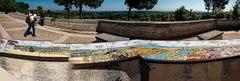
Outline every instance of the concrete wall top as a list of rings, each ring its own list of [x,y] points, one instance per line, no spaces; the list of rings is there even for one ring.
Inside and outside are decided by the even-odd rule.
[[[147,21],[126,21],[112,20],[100,20],[100,22],[104,22],[119,23],[123,23],[138,24],[178,24],[191,23],[206,22],[210,21],[214,21],[216,19],[205,19],[203,20],[199,20],[185,21],[173,21],[169,22],[171,21],[167,22],[169,21],[163,21],[159,22],[155,21],[157,22]]]

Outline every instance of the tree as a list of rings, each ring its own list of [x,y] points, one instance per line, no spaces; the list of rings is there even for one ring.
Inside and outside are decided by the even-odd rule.
[[[43,7],[41,6],[37,6],[36,10],[38,14],[44,13],[43,12]]]
[[[209,13],[211,9],[212,4],[212,0],[204,0],[205,4],[205,8],[207,11],[209,16]]]
[[[18,2],[16,3],[18,10],[28,10],[29,8],[29,4],[27,3],[22,2]]]
[[[12,12],[16,11],[16,1],[14,0],[0,0],[0,11],[4,11],[5,13]]]
[[[240,4],[240,0],[238,0],[234,3],[239,4]]]
[[[72,0],[54,0],[54,1],[57,5],[61,5],[62,7],[62,5],[66,8],[64,10],[68,11],[67,12],[67,17],[70,18],[71,11],[72,7],[74,1]]]
[[[240,15],[239,16],[240,12],[239,14],[240,9],[239,11],[240,7],[240,0],[237,0],[235,5],[234,5],[232,14],[234,19],[238,19]]]
[[[52,11],[48,9],[46,13],[49,17],[53,17],[52,12]]]
[[[189,11],[187,9],[186,10],[184,6],[181,7],[175,11],[175,19],[178,21],[183,21],[188,20]]]
[[[194,13],[192,9],[188,10],[183,6],[179,8],[174,12],[175,16],[175,19],[178,21],[194,20],[198,20],[201,19],[201,15],[200,15],[195,12]]]
[[[217,19],[226,18],[227,13],[222,11],[218,11],[220,12],[216,12],[216,14],[215,18]]]
[[[95,9],[99,7],[100,7],[104,0],[74,0],[74,3],[77,8],[79,8],[79,18],[82,18],[82,11],[83,5],[87,6],[91,8]]]
[[[227,7],[225,7],[229,2],[229,0],[204,0],[205,4],[205,6],[206,8],[204,9],[209,10],[211,9],[212,10],[212,14],[216,14],[217,12],[221,11]]]
[[[157,4],[158,0],[125,0],[125,6],[126,4],[129,8],[128,13],[128,20],[130,20],[131,12],[132,9],[134,8],[138,10],[144,9],[149,10],[151,9]]]
[[[172,13],[167,13],[162,16],[162,21],[175,21],[175,15]]]

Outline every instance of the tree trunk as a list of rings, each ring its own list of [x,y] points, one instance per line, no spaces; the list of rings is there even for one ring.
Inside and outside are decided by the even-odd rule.
[[[83,18],[82,17],[82,8],[83,8],[81,3],[80,5],[79,3],[79,19]]]
[[[131,11],[132,7],[130,5],[128,13],[128,20],[130,20],[131,15]]]
[[[215,8],[213,4],[212,9],[212,15],[216,14],[215,13]]]
[[[70,16],[71,13],[69,8],[67,10],[68,18],[69,20]]]
[[[69,5],[65,5],[65,9],[63,9],[67,11],[67,18],[70,18],[70,14],[71,14],[70,10],[70,6]]]
[[[207,14],[209,15],[206,16],[210,17],[210,10],[207,10]]]

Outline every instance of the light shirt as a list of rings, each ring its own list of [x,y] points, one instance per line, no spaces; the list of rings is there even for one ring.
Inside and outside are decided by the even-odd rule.
[[[30,21],[33,22],[35,21],[35,18],[32,14],[30,17]]]
[[[36,14],[30,16],[30,21],[32,22],[36,21],[35,18],[36,20],[37,16]]]

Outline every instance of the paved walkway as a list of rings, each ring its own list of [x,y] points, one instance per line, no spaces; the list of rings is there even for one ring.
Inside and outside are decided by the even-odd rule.
[[[62,43],[89,43],[95,41],[95,35],[93,35],[74,33],[61,31],[59,30],[64,30],[58,28],[47,26],[36,26],[36,33],[37,37],[32,37],[30,34],[28,37],[24,37],[23,34],[25,32],[27,25],[24,20],[15,19],[15,18],[9,16],[4,14],[0,14],[0,38],[12,39],[29,40],[44,40],[57,42]]]

